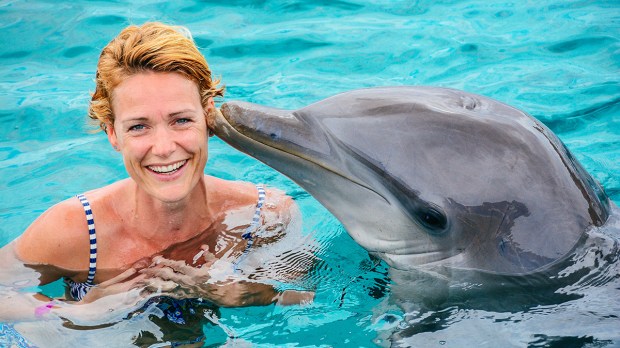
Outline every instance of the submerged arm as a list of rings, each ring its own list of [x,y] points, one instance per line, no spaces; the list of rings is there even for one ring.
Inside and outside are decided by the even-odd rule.
[[[4,308],[0,313],[0,321],[4,322],[25,321],[37,319],[36,313],[36,309],[41,306],[46,306],[51,300],[50,298],[32,290],[37,288],[41,283],[40,279],[41,275],[32,268],[26,266],[18,259],[15,252],[14,243],[11,243],[0,249],[0,264],[3,266],[0,269],[0,308]]]
[[[91,324],[99,324],[121,319],[125,315],[136,308],[138,302],[145,301],[139,289],[134,289],[141,279],[137,276],[132,283],[125,280],[130,276],[129,272],[137,273],[133,268],[102,284],[102,290],[118,284],[124,291],[107,291],[105,296],[97,296],[98,302],[93,299],[77,302],[51,298],[39,292],[39,286],[61,278],[61,274],[53,267],[32,266],[24,264],[17,256],[15,249],[15,241],[0,249],[0,262],[3,266],[0,271],[0,322],[8,323],[40,320],[67,319],[74,323]]]
[[[0,249],[0,309],[0,321],[5,322],[26,321],[48,319],[68,318],[73,321],[88,321],[101,322],[109,312],[134,306],[139,299],[132,294],[123,294],[137,284],[124,282],[126,277],[122,279],[114,278],[115,284],[106,284],[106,295],[118,294],[116,301],[100,301],[92,305],[81,302],[67,301],[63,298],[53,299],[40,293],[39,286],[53,282],[63,277],[76,277],[80,272],[71,270],[88,268],[89,236],[84,232],[87,228],[82,207],[77,200],[67,200],[56,205],[49,209],[33,222],[24,233],[15,240]]]

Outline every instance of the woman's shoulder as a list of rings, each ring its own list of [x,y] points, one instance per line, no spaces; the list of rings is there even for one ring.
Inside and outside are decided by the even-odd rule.
[[[76,195],[66,199],[50,207],[35,220],[16,240],[16,250],[19,257],[23,262],[37,264],[45,264],[58,266],[68,269],[77,269],[83,264],[83,256],[89,254],[89,233],[86,209],[83,203]],[[102,203],[111,195],[111,191],[119,190],[121,185],[117,183],[100,188],[85,192],[84,195],[91,206],[101,207]],[[97,209],[89,207],[92,211]]]
[[[293,202],[292,198],[282,190],[267,185],[241,181],[234,181],[222,179],[214,177],[206,177],[207,183],[210,187],[216,187],[217,197],[216,201],[225,202],[240,206],[243,205],[255,204],[261,199],[258,187],[261,187],[265,194],[264,202],[272,206],[290,206]]]
[[[84,240],[88,243],[87,223],[83,206],[75,196],[54,205],[48,209],[33,222],[16,241],[16,251],[19,258],[25,263],[54,265],[68,267],[70,262],[64,265],[62,261],[77,251],[75,247]]]

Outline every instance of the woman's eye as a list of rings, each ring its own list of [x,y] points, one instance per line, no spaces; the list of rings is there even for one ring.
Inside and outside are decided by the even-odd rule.
[[[128,130],[129,131],[139,131],[144,129],[145,127],[145,126],[141,124],[137,124],[137,125],[130,126]]]
[[[186,124],[191,122],[191,120],[187,118],[180,118],[176,120],[176,123],[179,124]]]

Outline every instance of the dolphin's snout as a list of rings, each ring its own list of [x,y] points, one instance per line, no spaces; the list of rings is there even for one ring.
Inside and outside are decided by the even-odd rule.
[[[301,157],[315,157],[315,155],[309,156],[308,153],[323,154],[320,156],[331,156],[328,142],[324,134],[317,129],[313,122],[306,119],[302,120],[299,115],[290,110],[273,108],[251,103],[238,101],[224,103],[221,107],[221,111],[230,126],[234,128],[236,132],[263,144]]]
[[[221,112],[224,117],[230,124],[234,126],[240,124],[238,123],[244,124],[243,117],[246,113],[247,108],[243,108],[242,106],[235,102],[223,103],[221,107]]]
[[[235,101],[222,104],[221,111],[226,120],[234,127],[238,129],[246,129],[263,134],[271,138],[281,135],[278,129],[285,123],[291,125],[293,118],[290,111],[281,109],[271,108],[255,104],[244,102]]]

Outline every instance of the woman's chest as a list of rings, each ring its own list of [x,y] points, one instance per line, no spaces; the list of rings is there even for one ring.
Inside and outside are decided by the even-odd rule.
[[[195,233],[176,235],[172,232],[165,238],[150,239],[129,230],[107,231],[98,236],[97,245],[97,268],[103,271],[96,277],[101,281],[108,279],[131,267],[139,269],[151,266],[153,263],[152,259],[157,255],[171,260],[182,261],[189,265],[199,266],[204,261],[201,257],[205,250],[215,255],[216,258],[229,257],[233,258],[244,250],[246,241],[242,236],[245,230],[242,226],[229,227],[219,223],[200,230]]]

